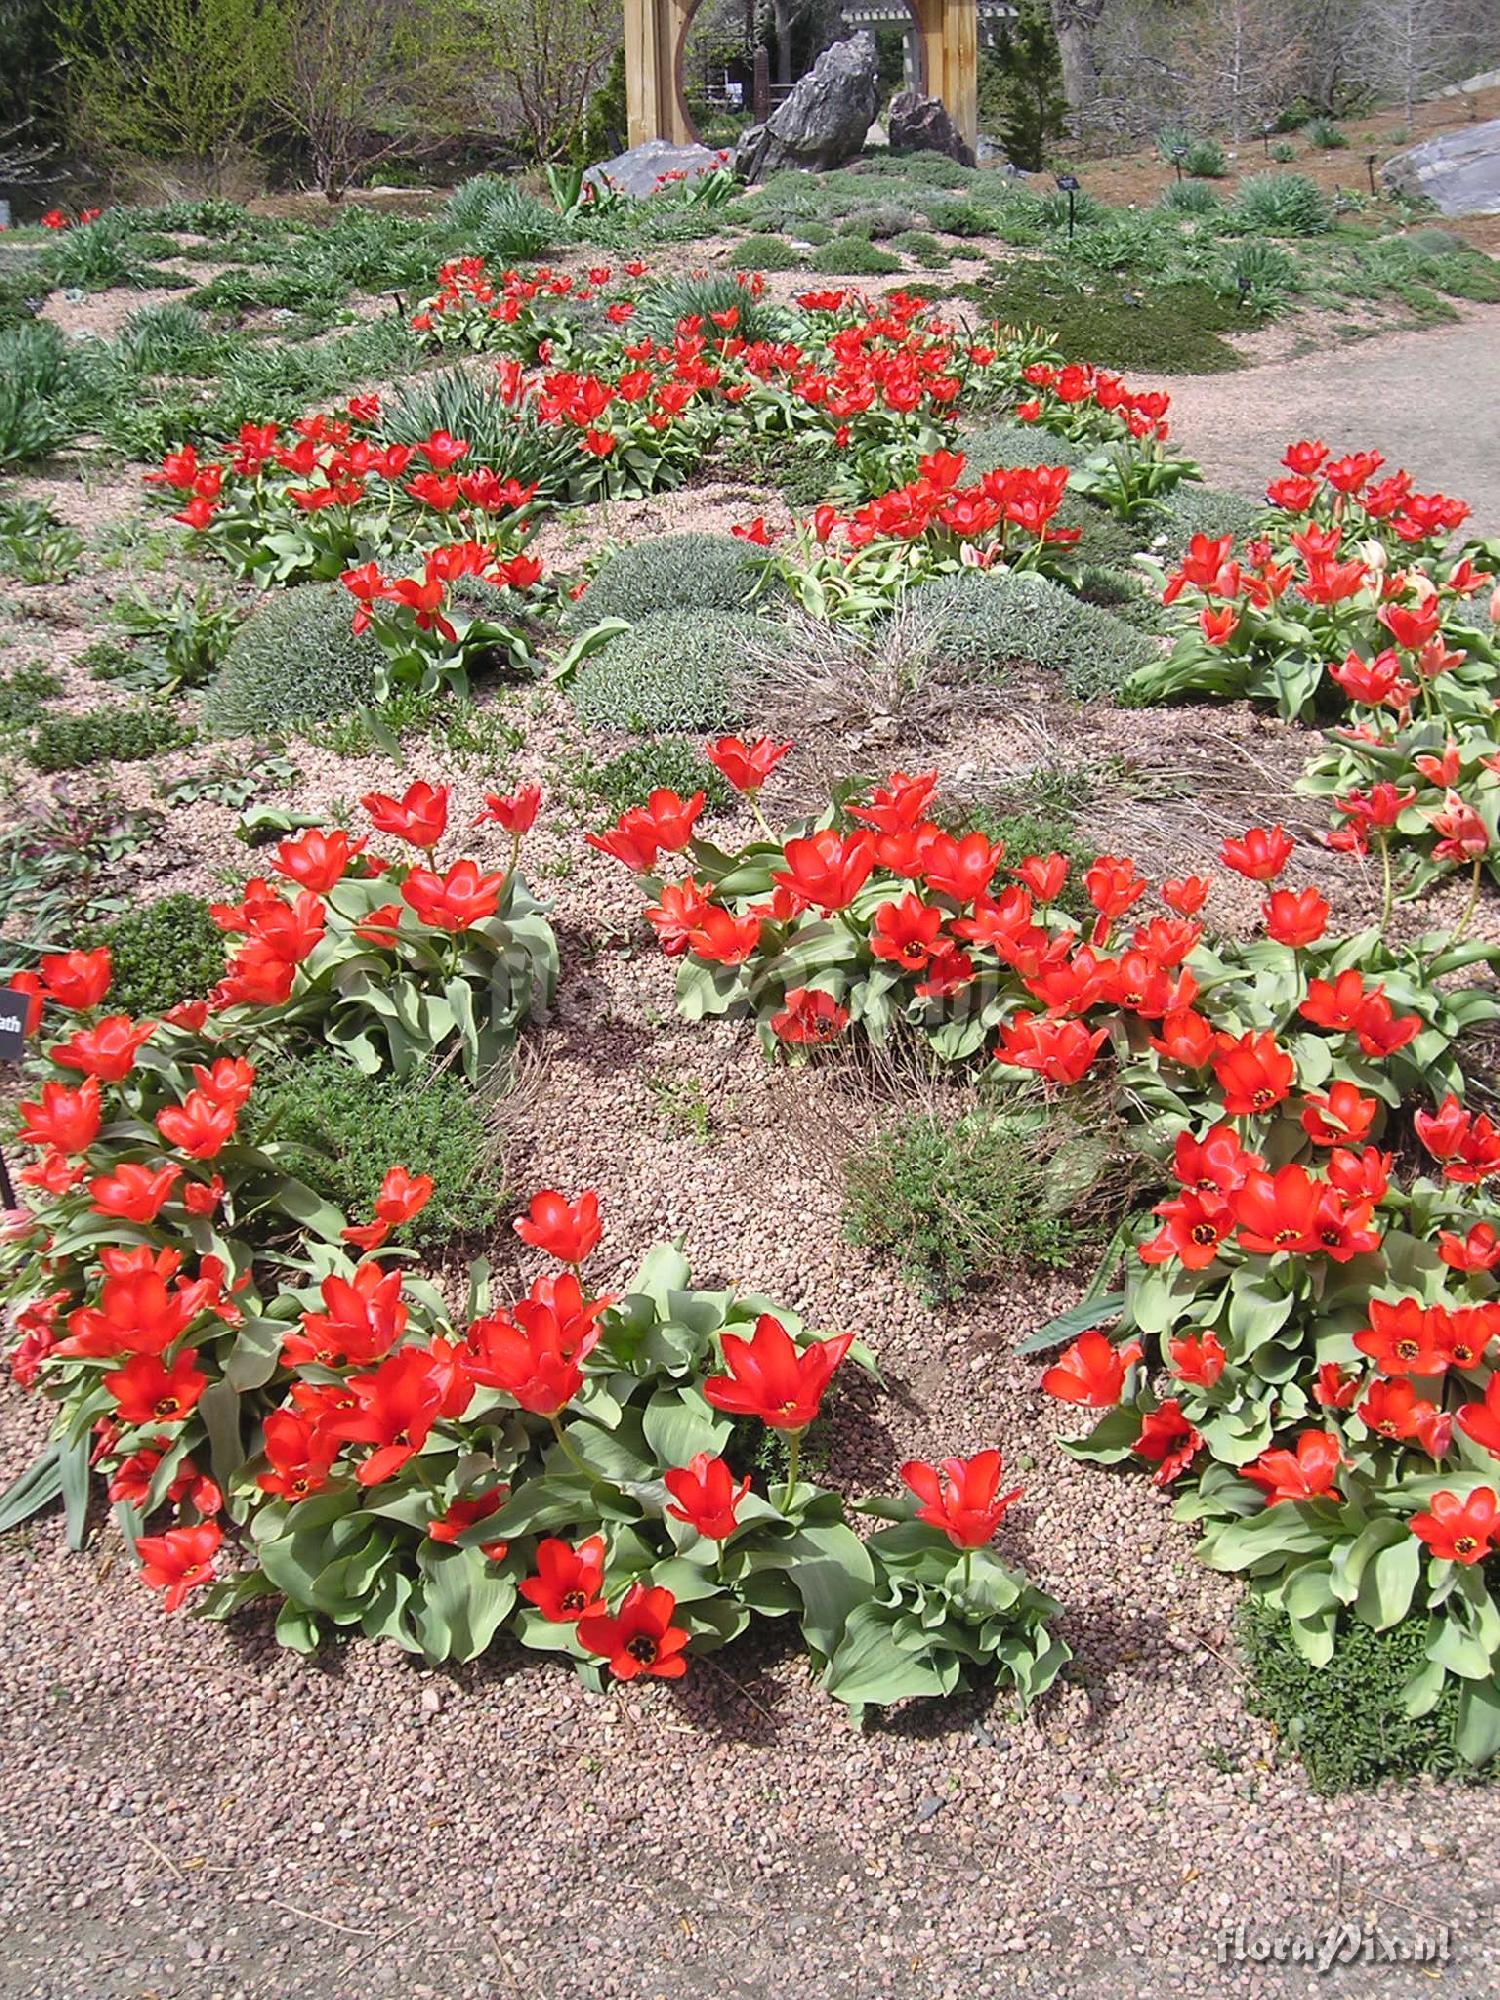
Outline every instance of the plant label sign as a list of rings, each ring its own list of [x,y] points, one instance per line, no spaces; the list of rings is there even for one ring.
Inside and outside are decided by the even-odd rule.
[[[27,1020],[32,997],[16,988],[0,987],[0,1063],[17,1064],[21,1062],[25,1054]]]

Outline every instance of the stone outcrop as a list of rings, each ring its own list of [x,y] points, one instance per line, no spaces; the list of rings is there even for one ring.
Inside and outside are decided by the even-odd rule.
[[[962,136],[942,101],[908,90],[898,94],[891,102],[888,115],[890,149],[896,153],[927,151],[942,154],[966,166],[976,165],[975,155]]]
[[[873,36],[863,31],[826,49],[764,125],[752,127],[741,136],[732,161],[737,175],[752,182],[789,167],[825,171],[840,166],[859,152],[879,107],[878,53]]]
[[[1491,120],[1439,134],[1388,161],[1382,171],[1387,184],[1403,192],[1425,196],[1445,215],[1500,214],[1500,120]]]

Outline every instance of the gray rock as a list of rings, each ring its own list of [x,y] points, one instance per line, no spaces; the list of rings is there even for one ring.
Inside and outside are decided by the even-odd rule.
[[[824,50],[811,71],[804,75],[764,125],[750,128],[739,139],[733,162],[736,173],[751,183],[786,167],[829,171],[859,153],[879,105],[878,52],[873,37],[865,30]]]
[[[1491,120],[1434,136],[1386,163],[1382,177],[1398,191],[1425,196],[1445,215],[1500,214],[1500,120]]]
[[[635,197],[645,197],[656,191],[663,175],[681,173],[696,177],[711,171],[720,163],[720,154],[699,144],[677,145],[660,138],[653,138],[608,161],[590,166],[584,176],[588,182],[607,181],[619,191]]]
[[[962,136],[942,101],[906,89],[893,98],[889,108],[889,144],[893,152],[929,151],[942,154],[968,167],[975,164],[975,155]]]

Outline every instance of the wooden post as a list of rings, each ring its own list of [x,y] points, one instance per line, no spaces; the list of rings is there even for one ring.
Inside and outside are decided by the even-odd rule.
[[[941,99],[961,135],[971,148],[976,147],[978,132],[977,91],[978,33],[978,0],[910,0],[922,46],[925,93]]]
[[[631,148],[655,137],[677,144],[689,144],[696,137],[678,88],[678,51],[694,8],[693,0],[624,0],[624,41],[626,61],[627,141]]]

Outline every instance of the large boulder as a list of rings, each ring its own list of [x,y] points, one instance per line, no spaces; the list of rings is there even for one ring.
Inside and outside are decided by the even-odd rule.
[[[964,139],[942,101],[905,89],[892,99],[888,114],[890,149],[896,153],[927,151],[942,154],[966,166],[976,165],[975,154]]]
[[[828,170],[841,165],[860,151],[879,106],[878,51],[872,34],[862,31],[825,49],[810,72],[804,75],[764,125],[752,127],[741,136],[734,154],[734,169],[741,178],[753,182],[785,168]]]
[[[1439,134],[1388,161],[1383,170],[1384,180],[1399,191],[1427,197],[1444,215],[1500,214],[1500,120],[1491,120]]]
[[[584,175],[587,182],[606,181],[622,193],[636,197],[648,196],[657,190],[666,178],[696,178],[711,171],[722,162],[721,154],[699,144],[678,145],[661,138],[652,138],[612,159],[589,167]]]

